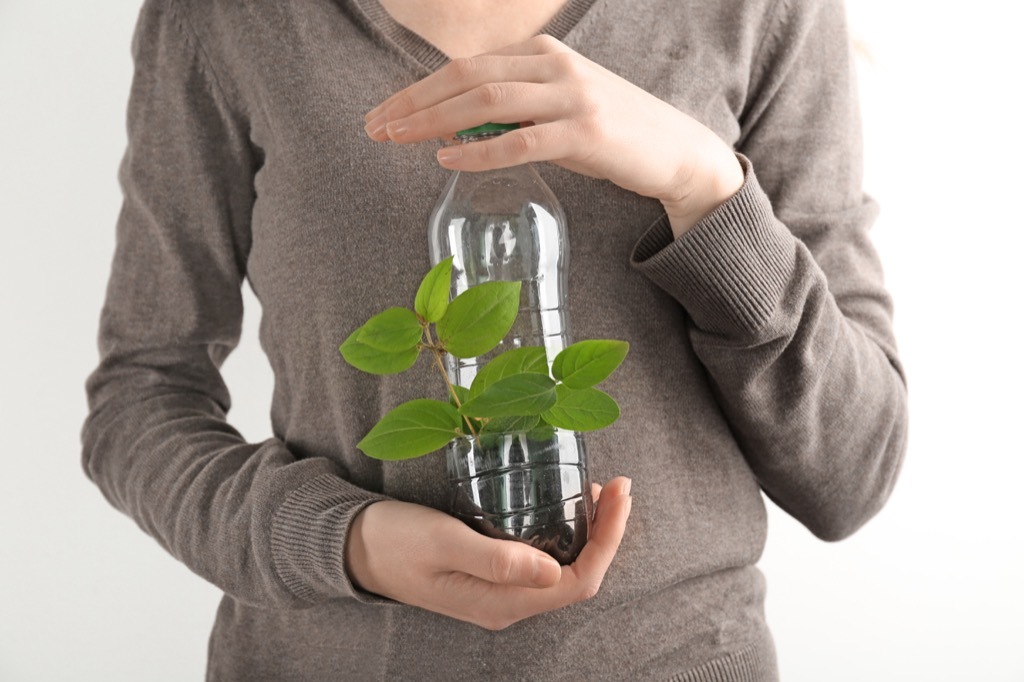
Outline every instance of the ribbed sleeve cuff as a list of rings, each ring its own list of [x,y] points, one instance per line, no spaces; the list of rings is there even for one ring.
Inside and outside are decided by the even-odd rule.
[[[634,247],[630,264],[683,304],[699,329],[723,336],[748,338],[764,328],[777,308],[795,266],[795,237],[774,218],[770,201],[758,184],[750,160],[737,154],[744,171],[744,184],[738,192],[678,239],[674,239],[667,216],[663,216],[648,229]]]
[[[279,576],[289,590],[298,598],[311,603],[331,598],[350,597],[366,603],[393,603],[388,600],[357,589],[347,575],[344,564],[344,550],[350,524],[357,514],[370,504],[387,498],[361,489],[332,474],[324,474],[312,479],[290,493],[274,516],[272,524],[271,547],[274,563]]]

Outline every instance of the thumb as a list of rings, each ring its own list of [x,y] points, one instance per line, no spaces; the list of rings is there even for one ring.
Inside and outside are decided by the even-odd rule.
[[[464,525],[465,532],[452,537],[453,546],[448,549],[452,558],[452,569],[463,572],[494,584],[541,588],[556,585],[561,577],[561,567],[556,560],[545,553],[522,542],[511,540],[499,540],[487,537]]]

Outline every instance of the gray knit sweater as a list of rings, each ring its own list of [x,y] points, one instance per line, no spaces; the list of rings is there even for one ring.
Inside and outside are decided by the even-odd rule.
[[[83,433],[85,470],[109,499],[181,561],[225,592],[210,641],[209,680],[571,679],[771,680],[778,676],[763,613],[764,583],[756,565],[766,537],[764,493],[823,539],[841,539],[857,529],[884,504],[897,474],[906,436],[906,402],[879,264],[866,233],[876,208],[862,193],[859,130],[843,11],[839,0],[571,0],[546,29],[577,51],[702,121],[740,151],[747,179],[741,192],[676,241],[658,202],[551,165],[539,168],[567,210],[572,253],[569,295],[576,338],[625,338],[632,354],[606,385],[624,411],[616,425],[587,437],[595,480],[623,474],[633,478],[633,511],[622,546],[597,598],[493,632],[356,591],[343,570],[343,547],[352,517],[382,495],[444,508],[441,455],[387,465],[363,456],[354,445],[388,408],[440,390],[425,362],[408,374],[382,378],[361,374],[343,362],[336,348],[353,328],[387,305],[408,305],[427,266],[426,219],[448,176],[433,158],[437,143],[407,146],[374,143],[364,135],[362,115],[382,99],[444,64],[444,54],[394,22],[375,0],[146,0],[132,47],[136,65],[128,116],[129,144],[121,171],[124,203],[100,336],[101,363],[88,382],[90,413]],[[231,401],[217,369],[240,337],[242,279],[248,278],[264,308],[260,338],[275,375],[271,440],[247,444],[225,419]]]

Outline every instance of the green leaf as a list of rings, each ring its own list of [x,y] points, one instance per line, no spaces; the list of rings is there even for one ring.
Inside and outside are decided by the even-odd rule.
[[[453,385],[452,388],[455,394],[458,398],[459,404],[465,403],[469,398],[470,393],[468,389],[459,385]],[[457,408],[459,405],[455,403],[455,399],[449,393],[449,402]]]
[[[422,328],[414,312],[410,309],[398,307],[392,307],[372,317],[361,327],[357,330],[359,342],[376,349],[387,352],[395,352],[404,351],[414,347],[422,340]]]
[[[622,363],[628,352],[629,346],[627,342],[612,340],[587,340],[575,343],[566,348],[557,355],[552,365],[552,375],[567,387],[573,389],[580,389],[592,387],[605,379]]]
[[[454,398],[449,393],[449,402],[454,408],[458,409],[461,404],[466,402],[469,398],[469,390],[463,386],[457,385],[453,385],[452,387],[459,400],[459,404],[457,404]],[[462,417],[462,428],[464,434],[470,434],[475,432],[479,433],[481,427],[480,422],[476,419],[468,417]]]
[[[560,385],[556,387],[557,403],[540,416],[553,426],[574,431],[589,431],[603,428],[613,423],[620,415],[619,406],[611,396],[595,388],[573,389]]]
[[[385,415],[357,445],[367,456],[387,461],[407,459],[427,454],[440,448],[459,435],[460,416],[454,407],[441,401],[426,399],[417,399],[400,405]]]
[[[460,411],[464,415],[489,418],[511,416],[539,415],[556,403],[555,384],[548,376],[534,373],[526,373],[509,376],[493,384],[477,396],[464,403]]]
[[[480,446],[485,449],[493,449],[500,446],[502,439],[502,434],[498,433],[484,433],[479,435],[477,440]]]
[[[480,356],[492,350],[510,330],[518,312],[521,282],[500,282],[496,281],[481,284],[468,289],[458,296],[449,304],[446,314],[436,325],[437,334],[447,352],[459,358],[468,358]]]
[[[555,437],[555,428],[544,420],[543,417],[540,417],[536,426],[533,427],[527,434],[528,440],[537,441],[548,441]]]
[[[360,329],[357,329],[339,348],[340,352],[348,363],[359,370],[374,374],[383,375],[399,373],[408,369],[414,365],[420,352],[417,347],[397,352],[386,352],[365,344],[359,339]]]
[[[545,348],[537,346],[515,348],[502,353],[485,364],[474,378],[470,390],[470,396],[475,397],[481,394],[487,387],[504,378],[513,374],[530,373],[548,374],[548,369]]]
[[[501,434],[512,434],[528,432],[535,428],[540,420],[538,416],[535,415],[531,416],[519,416],[497,417],[490,419],[483,427],[480,435]]]
[[[427,322],[436,323],[445,315],[449,302],[453,256],[449,256],[433,267],[424,278],[420,285],[415,298],[415,311]]]

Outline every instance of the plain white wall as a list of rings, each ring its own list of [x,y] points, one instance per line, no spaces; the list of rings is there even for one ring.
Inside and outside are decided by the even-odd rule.
[[[1020,97],[1020,9],[999,0],[915,3],[848,0],[854,32],[871,53],[860,60],[868,160],[865,183],[884,207],[875,231],[897,306],[896,328],[911,382],[912,438],[903,476],[888,507],[859,534],[839,544],[822,544],[781,512],[771,509],[769,544],[762,565],[769,582],[768,610],[785,681],[854,680],[1024,680],[1024,497],[1020,491],[1024,468],[1021,338],[1022,257]],[[206,641],[219,594],[180,565],[109,506],[80,471],[78,432],[85,414],[83,381],[96,362],[95,336],[120,200],[115,174],[125,144],[124,111],[131,74],[129,43],[140,0],[70,1],[0,0],[0,424],[3,436],[0,481],[0,680],[197,680],[203,677]],[[231,419],[251,440],[266,437],[271,380],[256,340],[258,306],[250,294],[242,344],[224,368],[236,402]]]

